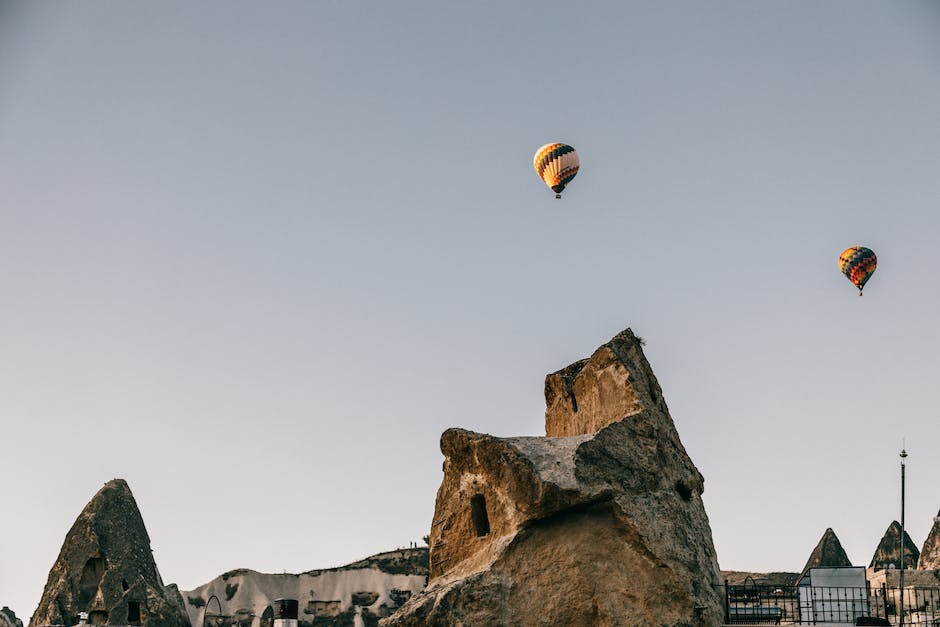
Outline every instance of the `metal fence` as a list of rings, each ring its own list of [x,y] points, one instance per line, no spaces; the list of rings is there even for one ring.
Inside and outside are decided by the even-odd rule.
[[[899,588],[852,588],[809,586],[767,586],[747,584],[743,585],[725,585],[720,587],[724,604],[726,624],[822,625],[827,624],[866,625],[901,625],[899,612],[901,596]],[[940,627],[940,588],[904,588],[903,625],[914,627]]]

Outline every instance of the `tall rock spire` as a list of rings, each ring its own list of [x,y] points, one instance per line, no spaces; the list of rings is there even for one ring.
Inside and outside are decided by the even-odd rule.
[[[84,508],[67,534],[59,555],[51,570],[39,605],[30,622],[30,627],[77,624],[79,612],[88,612],[90,624],[149,625],[155,627],[191,627],[179,594],[173,595],[165,589],[153,558],[150,541],[137,505],[127,483],[122,479],[114,479],[105,484]]]
[[[875,551],[869,567],[878,570],[883,570],[891,567],[900,568],[900,551],[901,525],[896,521],[892,521]],[[917,567],[920,552],[905,530],[904,535],[904,561],[905,569],[913,569]]]
[[[827,528],[820,540],[809,557],[797,581],[803,577],[812,568],[817,568],[850,567],[852,564],[832,528]]]
[[[918,569],[925,570],[933,570],[940,569],[940,511],[934,518],[934,523],[923,546],[917,566]]]

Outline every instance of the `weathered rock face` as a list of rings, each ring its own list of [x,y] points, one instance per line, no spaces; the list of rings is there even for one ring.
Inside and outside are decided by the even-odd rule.
[[[40,603],[30,622],[30,626],[77,624],[79,612],[88,612],[91,624],[146,625],[165,627],[191,627],[178,593],[165,588],[153,559],[149,538],[135,500],[126,482],[119,478],[106,483],[85,507],[68,533],[59,555],[50,572]]]
[[[191,591],[183,592],[192,625],[202,625],[207,612],[228,617],[227,623],[233,627],[258,627],[261,617],[273,614],[273,600],[281,598],[297,599],[299,606],[298,627],[351,627],[356,624],[375,626],[381,618],[389,615],[425,586],[428,572],[428,550],[424,548],[410,548],[379,554],[346,566],[297,574],[267,574],[245,569],[230,571]]]
[[[934,518],[934,523],[926,539],[920,554],[917,568],[921,570],[936,570],[940,569],[940,511]]]
[[[892,568],[900,568],[901,560],[900,544],[901,532],[901,525],[896,521],[892,521],[875,551],[869,567],[878,570]],[[917,567],[920,554],[916,546],[905,530],[904,535],[904,561],[905,569],[912,569]]]
[[[23,623],[9,607],[3,606],[0,610],[0,627],[23,627]]]
[[[852,564],[832,528],[827,528],[822,537],[812,552],[800,574],[800,580],[811,568],[823,568],[850,567]]]
[[[648,408],[655,408],[668,414],[658,382],[642,352],[642,342],[627,330],[596,350],[590,358],[581,360],[547,376],[545,382],[546,414],[545,418],[546,436],[557,437],[597,433],[603,427]]]
[[[638,339],[627,329],[586,359],[546,378],[546,431],[555,437],[500,438],[454,428],[443,433],[444,478],[438,493],[431,535],[429,587],[381,624],[389,626],[450,625],[721,625],[723,616],[718,593],[719,573],[710,529],[701,499],[703,479],[684,450]]]

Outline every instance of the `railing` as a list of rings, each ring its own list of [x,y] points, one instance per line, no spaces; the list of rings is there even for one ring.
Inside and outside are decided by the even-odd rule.
[[[868,625],[901,625],[901,617],[897,614],[901,599],[900,590],[896,588],[855,588],[808,586],[764,586],[749,584],[719,586],[724,605],[726,624],[820,625],[825,624]],[[940,588],[904,588],[903,625],[913,627],[940,627]]]

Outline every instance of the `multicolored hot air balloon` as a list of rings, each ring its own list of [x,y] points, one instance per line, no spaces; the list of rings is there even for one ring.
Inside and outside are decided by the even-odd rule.
[[[561,193],[568,183],[575,177],[579,169],[579,156],[573,147],[560,143],[550,143],[539,148],[535,154],[533,163],[535,170],[539,176],[556,194],[556,198],[561,198]]]
[[[876,268],[877,260],[875,253],[871,249],[860,246],[855,246],[847,249],[841,253],[839,260],[839,265],[840,271],[859,289],[859,296],[861,296],[863,288],[872,275]]]

